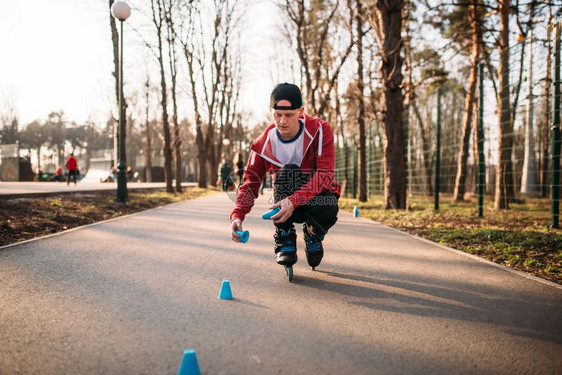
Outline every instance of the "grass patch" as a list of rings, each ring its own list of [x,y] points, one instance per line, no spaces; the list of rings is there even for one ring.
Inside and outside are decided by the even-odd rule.
[[[129,200],[126,205],[117,203],[115,191],[89,193],[62,194],[55,197],[0,199],[0,216],[3,220],[0,224],[0,246],[22,241],[105,220],[173,203],[195,198],[217,192],[217,188],[203,189],[195,187],[188,187],[180,194],[152,191],[128,191]]]

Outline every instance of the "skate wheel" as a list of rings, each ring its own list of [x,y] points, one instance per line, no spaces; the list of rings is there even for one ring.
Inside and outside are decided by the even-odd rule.
[[[293,270],[292,266],[290,267],[285,267],[285,270],[289,281],[292,282],[293,276]]]

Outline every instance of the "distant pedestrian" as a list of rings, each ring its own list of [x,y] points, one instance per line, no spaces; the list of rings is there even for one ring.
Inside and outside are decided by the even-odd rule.
[[[61,181],[63,178],[63,170],[61,166],[59,165],[58,164],[55,170],[55,175],[54,180],[57,181]]]
[[[70,182],[70,178],[72,177],[75,186],[76,186],[77,172],[77,161],[72,152],[66,161],[67,175],[67,186],[68,186]]]
[[[222,190],[226,192],[229,191],[233,181],[232,180],[231,174],[232,172],[232,168],[229,162],[225,159],[224,158],[220,171],[220,179],[222,187]]]
[[[241,152],[239,153],[238,154],[236,164],[236,173],[238,177],[239,181],[239,185],[242,185],[243,181],[244,170],[245,166],[244,160],[242,152]]]

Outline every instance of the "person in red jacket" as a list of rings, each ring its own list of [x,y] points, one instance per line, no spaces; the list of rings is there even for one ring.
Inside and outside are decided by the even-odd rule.
[[[68,158],[67,157],[66,163],[66,167],[68,171],[67,176],[67,186],[69,185],[71,176],[72,176],[74,184],[76,185],[76,181],[77,175],[76,177],[77,171],[77,161],[72,152]]]
[[[337,222],[338,204],[341,189],[334,178],[335,157],[334,136],[330,125],[321,119],[305,115],[301,92],[298,86],[288,83],[281,83],[274,87],[270,97],[270,111],[274,121],[252,144],[250,157],[244,173],[243,183],[240,187],[235,206],[230,215],[230,234],[233,241],[240,242],[239,236],[235,231],[243,230],[242,223],[253,206],[262,182],[268,171],[274,179],[274,202],[269,209],[281,209],[272,217],[276,230],[274,236],[275,243],[274,248],[277,263],[286,266],[291,266],[297,262],[295,223],[304,223],[303,230],[306,247],[305,252],[308,263],[313,268],[319,265],[324,254],[322,242],[327,232]]]

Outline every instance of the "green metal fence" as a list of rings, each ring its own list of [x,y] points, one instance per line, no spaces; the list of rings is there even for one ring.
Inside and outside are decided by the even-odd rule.
[[[508,186],[514,193],[513,202],[530,199],[551,201],[551,226],[558,229],[560,176],[560,39],[561,22],[551,26],[551,69],[547,71],[547,49],[543,38],[540,43],[528,39],[510,47],[510,84],[513,133],[504,135],[513,139],[511,176],[513,183]],[[427,91],[424,97],[409,106],[405,122],[407,139],[406,156],[408,193],[410,202],[421,201],[435,201],[435,209],[439,209],[439,198],[452,198],[457,172],[458,156],[461,140],[462,120],[464,97],[457,87],[445,83],[437,90]],[[491,201],[496,189],[496,171],[498,156],[498,122],[495,83],[490,77],[489,66],[497,66],[498,54],[491,54],[489,63],[480,65],[479,72],[482,78],[477,91],[477,109],[470,142],[465,190],[467,199],[474,197],[478,205],[478,217],[484,216],[483,206]],[[381,124],[374,120],[367,128],[367,190],[369,197],[384,195],[384,172],[382,129]],[[336,148],[336,177],[342,186],[344,196],[356,198],[358,189],[358,166],[356,141],[339,139],[339,144]],[[546,29],[538,30],[535,34],[546,35]],[[524,209],[512,205],[511,209]],[[482,142],[474,142],[475,137]]]

